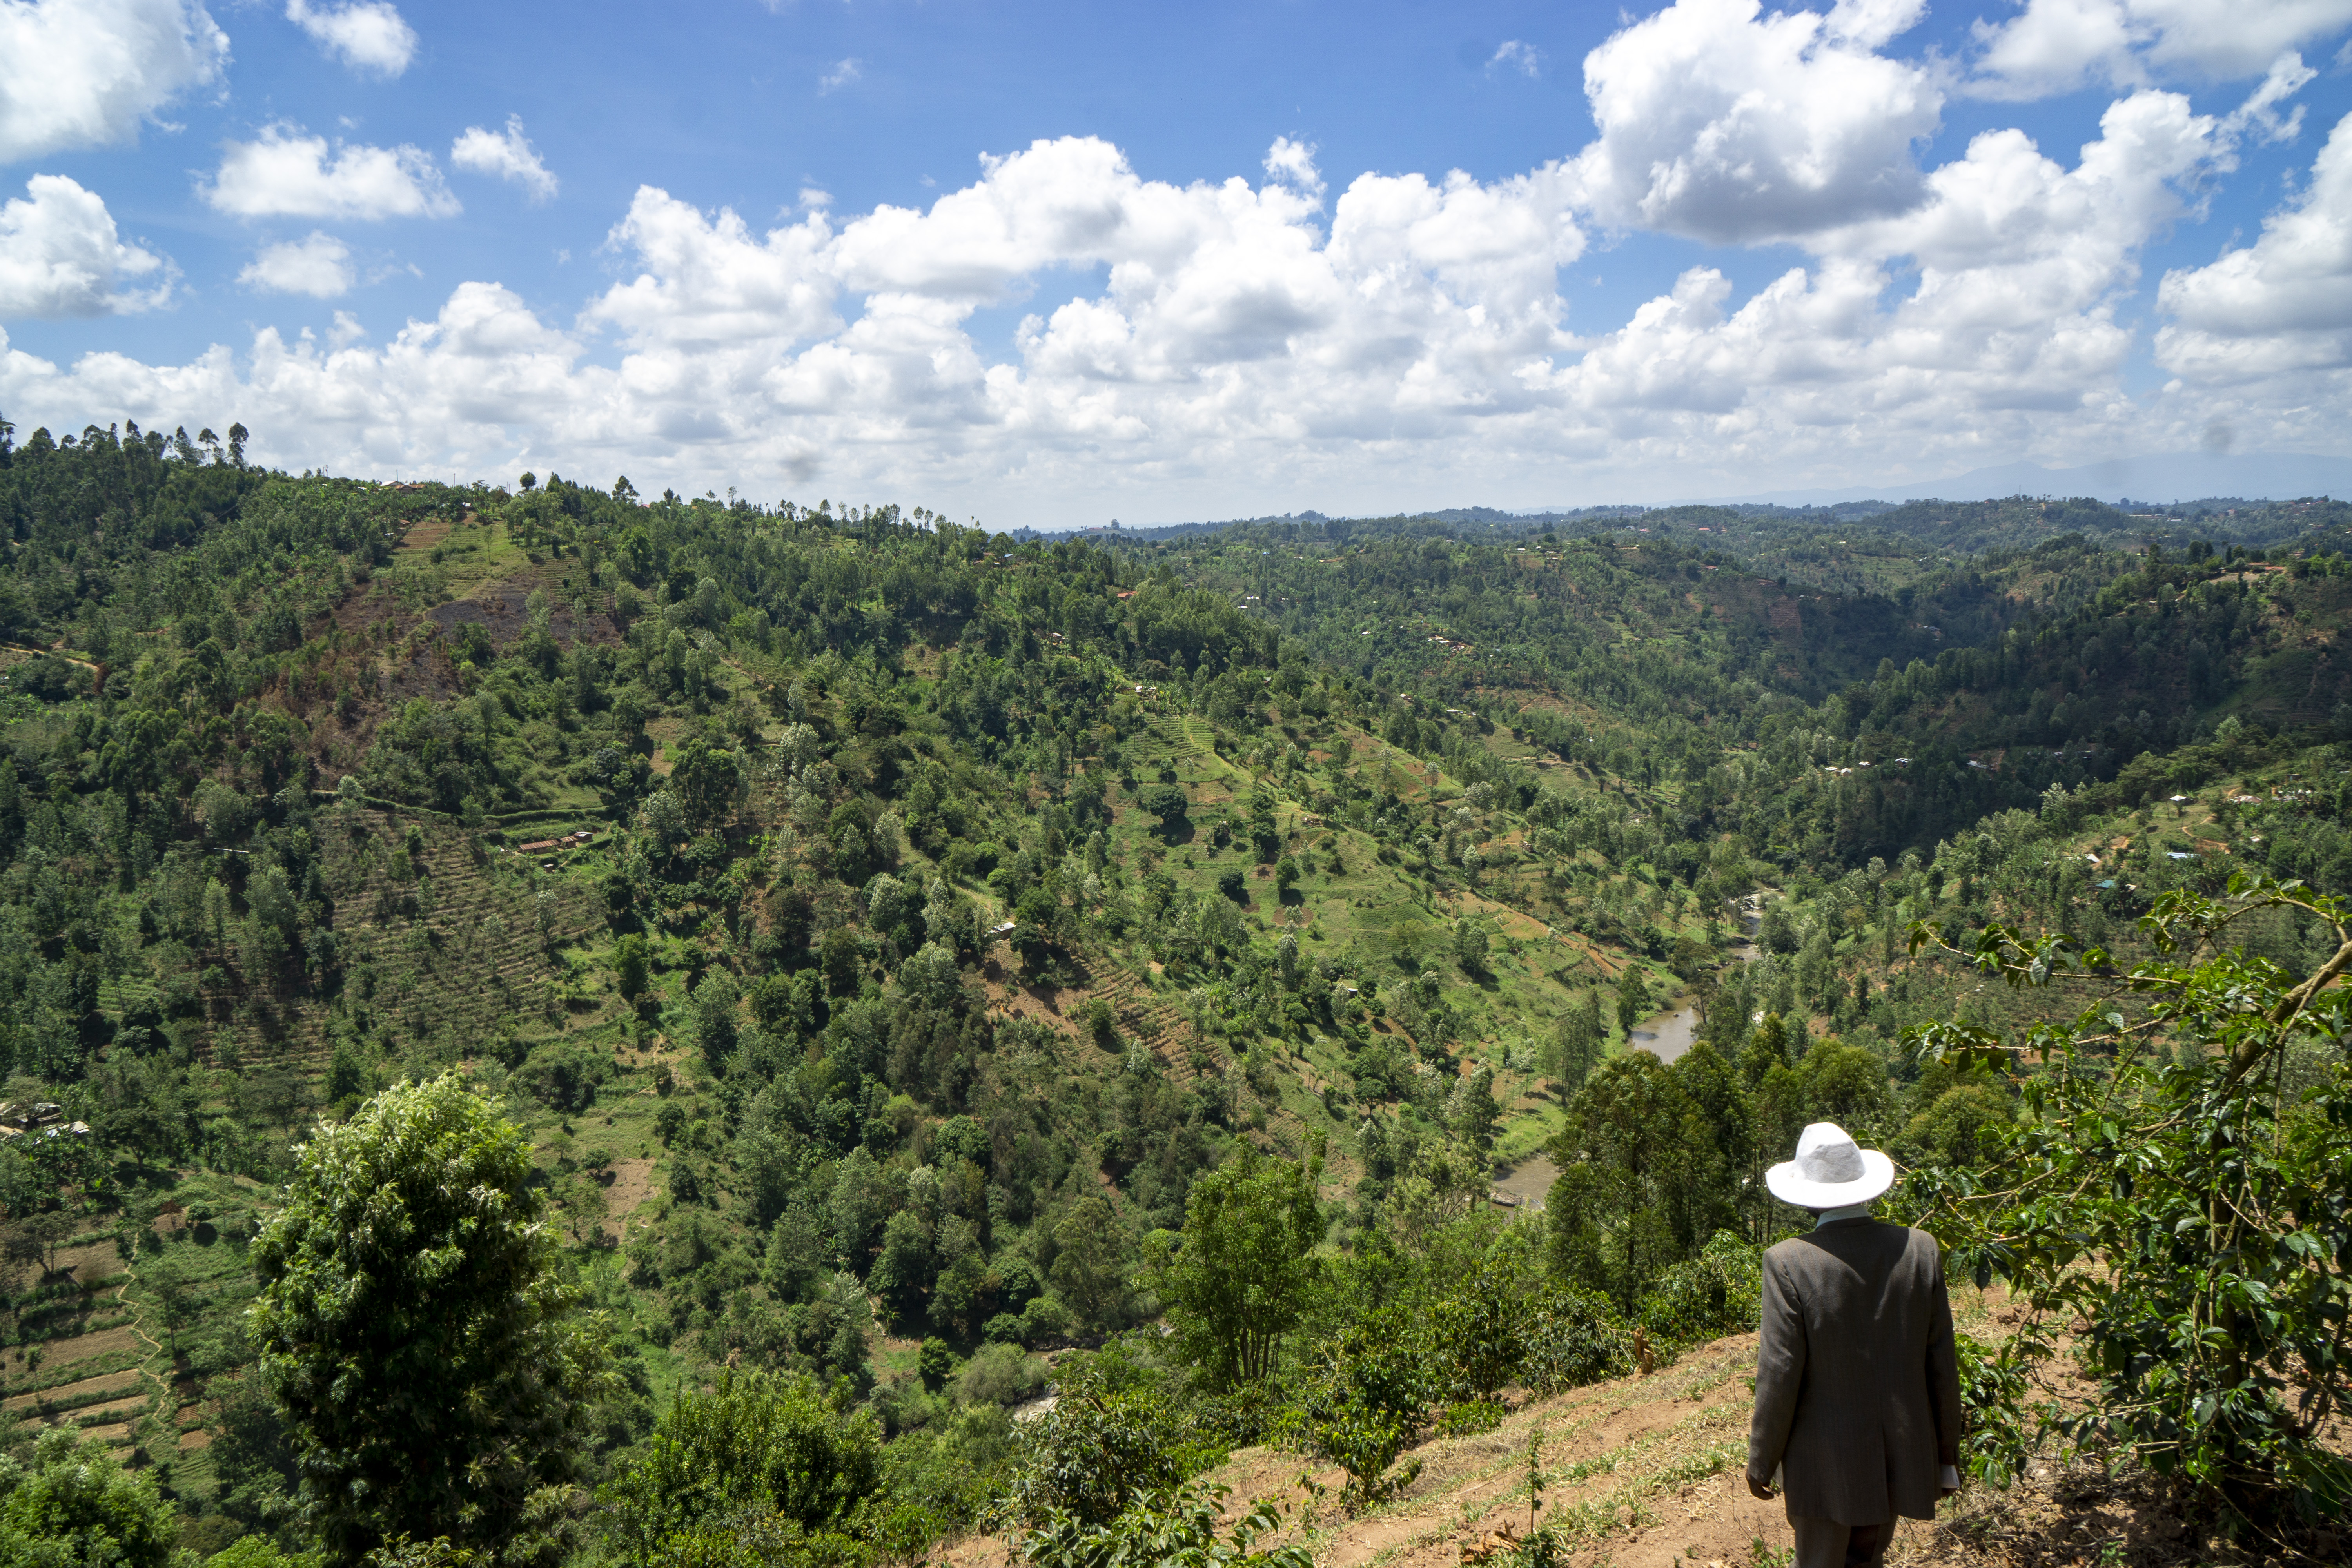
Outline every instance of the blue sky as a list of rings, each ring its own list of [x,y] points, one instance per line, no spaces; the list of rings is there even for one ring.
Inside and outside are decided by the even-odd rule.
[[[2057,0],[1927,7],[1904,0],[1778,9],[1723,0],[1619,13],[1595,6],[1328,5],[1163,7],[799,0],[670,7],[0,1],[0,411],[19,424],[246,422],[272,462],[510,479],[520,466],[774,496],[898,499],[1033,521],[1570,500],[1908,479],[2023,458],[2054,464],[2202,446],[2343,454],[2352,355],[2352,132],[2326,155],[2352,105],[2352,0]]]

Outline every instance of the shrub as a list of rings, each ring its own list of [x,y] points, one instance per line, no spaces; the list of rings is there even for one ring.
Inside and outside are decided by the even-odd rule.
[[[1007,1406],[1022,1404],[1037,1396],[1046,1386],[1051,1373],[1045,1364],[1024,1354],[1016,1344],[996,1342],[984,1345],[967,1362],[955,1381],[958,1402],[966,1405],[991,1404]]]
[[[1359,1510],[1393,1495],[1418,1476],[1422,1462],[1413,1459],[1392,1472],[1390,1468],[1426,1423],[1439,1392],[1440,1374],[1412,1317],[1400,1306],[1374,1309],[1349,1329],[1318,1348],[1296,1407],[1285,1415],[1279,1429],[1285,1444],[1340,1466],[1349,1476],[1341,1494],[1343,1506]]]
[[[1034,1568],[1120,1568],[1129,1564],[1182,1563],[1191,1568],[1310,1568],[1312,1554],[1307,1547],[1295,1542],[1263,1551],[1255,1550],[1255,1540],[1280,1524],[1279,1517],[1270,1503],[1260,1502],[1234,1524],[1231,1535],[1221,1540],[1216,1531],[1227,1488],[1209,1485],[1147,1494],[1109,1520],[1094,1522],[1059,1512],[1042,1522],[1022,1544],[1024,1557]]]
[[[1605,1296],[1578,1287],[1557,1288],[1535,1307],[1528,1331],[1522,1378],[1539,1395],[1623,1375],[1634,1366],[1632,1328]]]
[[[694,1540],[757,1520],[813,1536],[860,1536],[877,1501],[882,1478],[883,1436],[870,1415],[837,1413],[811,1378],[727,1373],[711,1392],[683,1389],[665,1412],[641,1458],[602,1490],[611,1531],[626,1562],[671,1563],[682,1560],[677,1540]],[[841,1552],[838,1545],[813,1555],[820,1562]]]
[[[1731,1232],[1718,1232],[1696,1258],[1671,1267],[1662,1273],[1640,1305],[1639,1317],[1642,1327],[1659,1349],[1685,1346],[1753,1329],[1760,1316],[1760,1250]]]
[[[1042,1529],[1058,1520],[1072,1527],[1107,1524],[1146,1493],[1165,1491],[1223,1459],[1223,1448],[1192,1423],[1171,1394],[1169,1373],[1141,1363],[1116,1345],[1097,1355],[1071,1358],[1063,1367],[1062,1395],[1051,1411],[1022,1425],[1016,1434],[1017,1458],[1013,1480],[997,1507],[1006,1521]]]

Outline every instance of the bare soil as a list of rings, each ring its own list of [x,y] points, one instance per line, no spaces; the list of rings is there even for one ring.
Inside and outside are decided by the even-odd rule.
[[[1748,1333],[1697,1348],[1669,1367],[1517,1405],[1493,1432],[1426,1441],[1406,1458],[1422,1461],[1422,1472],[1395,1500],[1352,1518],[1337,1507],[1343,1474],[1286,1451],[1243,1448],[1204,1479],[1226,1488],[1229,1516],[1252,1499],[1272,1499],[1286,1516],[1285,1538],[1308,1546],[1319,1568],[1457,1568],[1481,1561],[1506,1528],[1523,1538],[1528,1530],[1528,1456],[1531,1436],[1541,1430],[1540,1465],[1548,1477],[1540,1521],[1560,1532],[1572,1568],[1772,1568],[1789,1562],[1794,1541],[1783,1503],[1750,1497],[1743,1477],[1757,1340]],[[1943,1505],[1937,1521],[1900,1521],[1886,1558],[1899,1568],[2171,1568],[2258,1560],[2256,1552],[2217,1538],[2158,1479],[2051,1459],[2005,1491],[1972,1485]],[[968,1538],[942,1553],[953,1568],[1018,1568],[1003,1538]],[[1996,1332],[2001,1293],[1956,1292],[1955,1309],[1972,1333]],[[2304,1561],[2342,1562],[2352,1542],[2352,1526],[2312,1537]]]
[[[656,1162],[650,1158],[632,1157],[613,1162],[613,1180],[607,1190],[607,1215],[604,1226],[604,1232],[617,1241],[625,1239],[628,1217],[655,1192],[654,1170]]]

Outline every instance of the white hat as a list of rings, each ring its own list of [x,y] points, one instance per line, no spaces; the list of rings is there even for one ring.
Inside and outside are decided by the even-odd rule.
[[[1895,1180],[1892,1160],[1881,1151],[1860,1149],[1849,1134],[1833,1123],[1817,1122],[1803,1129],[1793,1161],[1772,1165],[1766,1173],[1766,1185],[1775,1196],[1794,1206],[1813,1209],[1835,1208],[1868,1202],[1885,1193]]]

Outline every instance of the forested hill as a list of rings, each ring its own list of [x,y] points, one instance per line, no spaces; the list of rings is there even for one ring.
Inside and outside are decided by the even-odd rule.
[[[1173,1488],[1259,1442],[1307,1455],[1351,1511],[1408,1487],[1413,1446],[1753,1322],[1757,1248],[1795,1225],[1759,1178],[1808,1120],[1835,1118],[1897,1152],[1923,1194],[1967,1184],[2034,1125],[2032,1074],[1984,1041],[2063,1011],[2031,984],[2005,993],[1913,935],[2032,923],[2108,949],[2095,969],[2167,952],[2136,923],[2256,868],[2340,890],[2352,877],[2346,561],[2327,533],[2294,545],[2116,551],[2080,532],[1986,551],[1809,526],[1762,549],[1699,514],[1574,520],[1517,533],[1297,518],[1158,538],[1020,539],[913,510],[693,500],[524,474],[513,487],[395,485],[261,470],[227,437],[121,427],[0,449],[0,1561],[54,1561],[63,1540],[106,1541],[121,1563],[520,1563],[875,1564],[985,1527],[1066,1532],[1040,1560],[1073,1568],[1113,1531],[1206,1527]],[[2263,986],[2315,966],[2336,916],[2309,900],[2240,911]],[[1917,1042],[1958,1019],[1977,1033],[1942,1057]],[[1010,1418],[1053,1384],[1066,1397],[1034,1422]],[[1981,1390],[2015,1391],[1983,1346]]]

